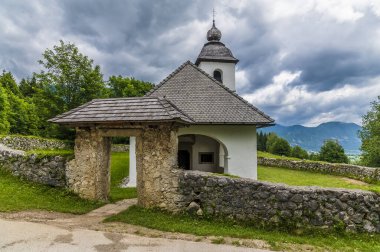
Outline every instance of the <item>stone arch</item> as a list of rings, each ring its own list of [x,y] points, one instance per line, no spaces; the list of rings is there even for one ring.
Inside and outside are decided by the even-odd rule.
[[[219,139],[217,137],[206,134],[195,134],[188,133],[184,134],[178,134],[178,163],[182,168],[194,170],[209,171],[207,172],[228,173],[228,150],[225,144]],[[181,162],[181,153],[188,152],[191,157],[189,168]]]

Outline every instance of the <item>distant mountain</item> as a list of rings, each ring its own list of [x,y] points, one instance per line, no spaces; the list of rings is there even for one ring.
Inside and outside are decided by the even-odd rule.
[[[323,143],[327,139],[337,139],[344,149],[347,154],[359,154],[360,152],[361,141],[358,136],[358,132],[361,128],[360,126],[354,123],[332,122],[327,122],[320,125],[316,127],[307,127],[300,125],[287,126],[277,125],[270,127],[260,129],[261,131],[266,133],[273,132],[280,136],[284,138],[293,146],[298,145],[305,149],[309,151],[319,151]]]

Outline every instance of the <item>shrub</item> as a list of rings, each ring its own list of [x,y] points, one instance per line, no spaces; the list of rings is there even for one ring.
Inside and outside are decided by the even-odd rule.
[[[297,145],[297,146],[292,147],[291,152],[291,156],[294,157],[302,159],[308,159],[309,157],[309,156],[306,150],[302,149],[301,147]]]
[[[291,151],[291,147],[289,143],[284,139],[277,136],[276,134],[272,133],[268,135],[267,142],[267,151],[271,153],[279,155],[290,156]]]
[[[348,163],[348,158],[345,154],[343,147],[337,142],[339,141],[331,140],[326,140],[320,150],[319,157],[320,160],[335,163]]]

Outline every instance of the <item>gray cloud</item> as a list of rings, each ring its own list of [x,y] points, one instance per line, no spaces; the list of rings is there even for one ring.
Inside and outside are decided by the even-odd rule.
[[[377,65],[380,57],[380,6],[370,1],[335,1],[317,0],[267,1],[263,0],[247,1],[168,1],[92,1],[88,0],[46,1],[26,1],[4,0],[0,9],[0,67],[14,73],[18,79],[29,76],[40,68],[37,62],[44,50],[58,43],[59,39],[72,42],[101,66],[106,79],[109,75],[127,75],[157,83],[187,59],[194,61],[205,41],[205,35],[211,24],[211,11],[214,4],[217,10],[217,25],[223,33],[222,40],[240,60],[238,67],[238,91],[254,104],[275,118],[279,123],[290,124],[300,123],[309,125],[331,120],[353,121],[360,122],[360,117],[368,108],[369,102],[378,95],[380,69]],[[291,75],[298,73],[297,77],[278,90],[274,83],[285,74]],[[272,95],[265,100],[259,99],[264,89]],[[298,100],[288,99],[287,95],[304,94]],[[323,98],[323,104],[319,104],[313,97]],[[359,90],[376,90],[376,92],[363,92]]]

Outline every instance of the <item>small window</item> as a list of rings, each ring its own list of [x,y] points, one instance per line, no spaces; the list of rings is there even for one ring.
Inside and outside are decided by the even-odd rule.
[[[218,81],[222,83],[223,82],[222,79],[222,72],[219,70],[215,70],[213,74],[213,77]]]
[[[214,164],[214,153],[212,152],[200,152],[199,155],[199,163],[202,164]]]

